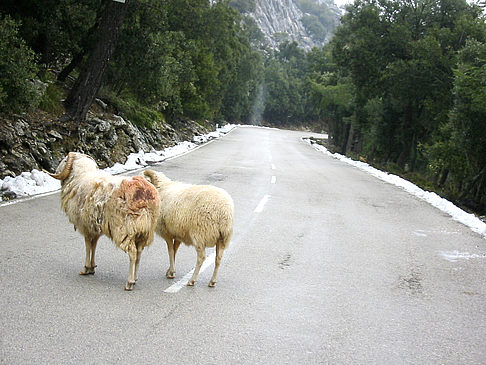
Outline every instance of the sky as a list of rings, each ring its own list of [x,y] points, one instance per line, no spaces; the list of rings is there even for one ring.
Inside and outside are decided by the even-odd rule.
[[[448,214],[453,219],[467,226],[472,230],[486,238],[486,224],[474,215],[466,212],[447,200],[434,193],[425,191],[412,183],[396,175],[390,174],[377,169],[364,162],[354,160],[339,154],[333,154],[321,145],[311,143],[309,139],[303,139],[303,141],[310,144],[317,150],[331,157],[353,166],[386,182],[399,187],[411,194],[427,202],[438,209]],[[181,155],[192,151],[208,141],[221,137],[237,126],[229,124],[217,129],[213,132],[203,135],[194,137],[192,142],[186,141],[160,151],[153,151],[146,153],[142,150],[137,153],[133,153],[128,156],[125,164],[118,163],[103,170],[113,174],[117,174],[146,167],[154,163],[161,162],[169,158]],[[20,197],[27,197],[31,199],[40,194],[44,195],[56,192],[60,189],[60,182],[44,172],[36,170],[29,172],[24,172],[15,178],[9,177],[0,180],[0,190],[14,192]],[[468,253],[451,252],[445,254],[444,258],[451,261],[459,259],[468,259]],[[15,204],[23,201],[23,199],[18,199],[2,202],[0,197],[0,206]]]
[[[353,0],[334,0],[334,3],[339,7],[341,7],[349,3],[353,2]]]
[[[351,3],[355,0],[334,0],[334,2],[338,7],[342,7],[347,4]],[[467,1],[469,4],[474,3],[477,1],[475,0],[467,0]]]

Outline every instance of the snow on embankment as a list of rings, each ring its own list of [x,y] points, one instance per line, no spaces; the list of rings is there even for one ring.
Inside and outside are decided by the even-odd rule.
[[[228,124],[224,126],[216,129],[216,131],[203,135],[194,137],[193,142],[185,141],[161,151],[157,151],[153,150],[147,153],[141,150],[137,153],[131,153],[127,158],[125,164],[117,163],[111,167],[104,169],[112,174],[117,174],[145,167],[151,164],[161,162],[169,158],[181,155],[196,148],[199,145],[224,135],[233,129],[236,125]],[[0,180],[0,190],[4,196],[22,197],[40,194],[55,191],[60,189],[60,182],[44,172],[35,169],[30,172],[24,172],[15,177],[8,176]],[[0,195],[0,203],[3,198]]]
[[[455,220],[467,226],[477,233],[486,238],[486,224],[474,215],[466,212],[447,200],[432,192],[426,191],[420,188],[414,184],[396,175],[387,173],[377,169],[364,162],[356,161],[337,153],[330,153],[324,146],[314,143],[308,138],[301,139],[310,144],[317,150],[334,158],[342,161],[348,164],[358,168],[388,183],[392,184],[401,188],[413,195],[429,203],[435,207],[448,214]]]

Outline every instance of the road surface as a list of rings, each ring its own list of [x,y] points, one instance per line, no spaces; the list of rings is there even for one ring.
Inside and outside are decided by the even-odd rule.
[[[60,209],[59,192],[0,207],[0,297],[1,313],[0,364],[393,364],[486,364],[486,240],[435,208],[400,189],[319,152],[300,140],[309,133],[257,128],[237,128],[224,137],[183,156],[166,161],[154,167],[174,179],[199,184],[212,184],[225,188],[234,198],[236,210],[234,237],[223,258],[216,288],[207,287],[214,266],[207,267],[194,287],[185,287],[183,277],[195,266],[196,254],[194,248],[182,246],[178,254],[175,280],[165,278],[168,260],[165,244],[159,236],[143,254],[137,284],[131,293],[123,290],[128,274],[128,256],[103,237],[98,246],[96,275],[87,277],[77,275],[84,264],[84,243]]]

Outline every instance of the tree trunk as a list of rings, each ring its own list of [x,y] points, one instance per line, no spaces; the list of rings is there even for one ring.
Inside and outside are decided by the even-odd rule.
[[[482,187],[482,180],[486,175],[486,164],[477,175],[472,178],[472,179],[462,193],[459,199],[464,199],[471,191],[475,185],[479,182],[481,184],[478,186]]]
[[[351,127],[351,123],[345,122],[343,139],[342,140],[341,148],[340,152],[342,155],[346,155],[346,152],[348,148],[348,143]]]
[[[403,170],[405,170],[405,166],[407,162],[409,159],[411,147],[411,142],[408,138],[406,140],[402,142],[402,149],[400,154],[396,162],[399,167]]]
[[[103,76],[115,48],[117,41],[127,9],[129,0],[124,3],[113,1],[109,1],[106,6],[98,31],[98,35],[96,43],[91,54],[86,64],[81,72],[65,102],[66,106],[66,114],[62,119],[79,122],[84,120],[91,105],[101,85]]]
[[[83,51],[76,54],[68,65],[62,69],[62,71],[58,74],[57,79],[57,81],[62,82],[64,82],[72,71],[77,67],[83,58],[85,53],[84,51]]]
[[[353,124],[350,120],[349,124],[349,128],[347,140],[347,144],[344,155],[348,155],[347,154],[355,149],[354,143],[355,137],[355,131],[353,127]]]
[[[96,38],[96,33],[100,26],[100,21],[104,13],[103,10],[105,9],[101,9],[97,11],[96,19],[93,25],[89,30],[84,38],[82,42],[84,45],[80,51],[73,55],[73,57],[70,63],[62,69],[62,71],[58,74],[57,81],[64,82],[72,71],[81,64],[82,61],[87,54],[91,53],[93,46],[95,42],[92,41],[95,36]]]
[[[440,187],[443,187],[448,177],[449,173],[449,169],[444,169],[442,172],[440,179],[438,183],[439,188]]]
[[[401,169],[405,169],[406,162],[409,162],[412,147],[413,143],[412,139],[414,138],[413,127],[414,116],[413,115],[413,107],[410,101],[404,112],[404,122],[402,126],[401,140],[402,149],[400,153],[396,162]]]

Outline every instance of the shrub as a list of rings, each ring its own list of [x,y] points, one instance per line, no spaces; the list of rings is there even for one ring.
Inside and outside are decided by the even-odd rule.
[[[36,76],[37,69],[34,52],[26,45],[24,40],[18,35],[19,23],[8,16],[0,17],[0,110],[6,112],[19,112],[30,107],[36,103],[36,95],[35,88],[31,80]]]
[[[102,92],[104,98],[108,103],[114,107],[117,113],[121,114],[124,118],[129,120],[139,127],[152,129],[157,125],[165,124],[165,118],[162,113],[141,104],[129,96],[124,96],[123,99],[114,95],[114,94],[107,92]]]
[[[58,115],[62,113],[65,110],[61,101],[64,96],[63,91],[60,87],[55,84],[50,82],[46,88],[40,100],[39,104],[39,108],[47,112]]]

